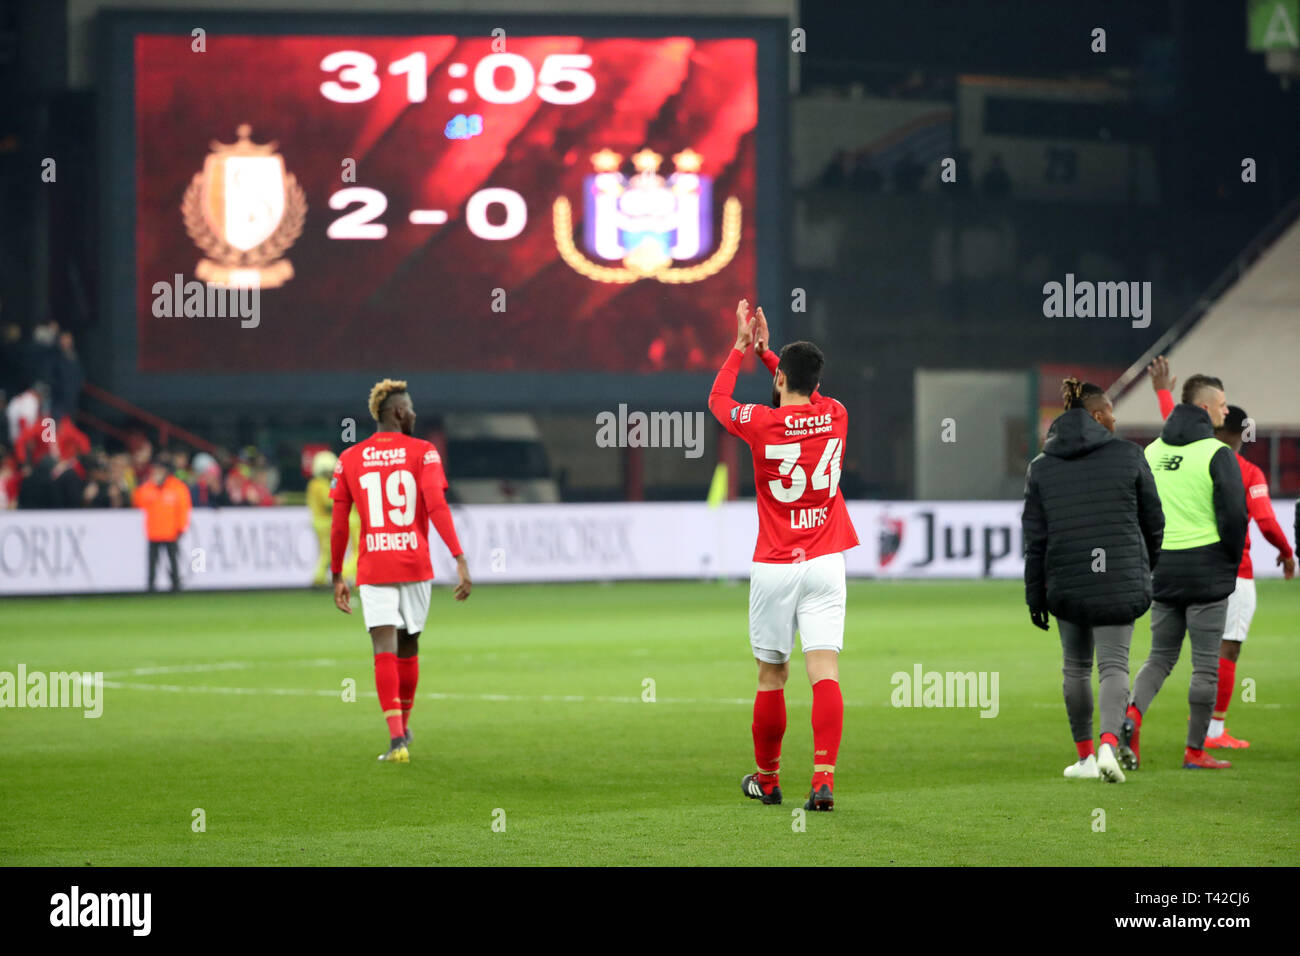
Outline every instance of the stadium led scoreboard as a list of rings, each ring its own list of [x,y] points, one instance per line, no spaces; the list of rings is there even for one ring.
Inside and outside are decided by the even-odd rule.
[[[389,373],[436,385],[440,405],[568,404],[631,397],[680,401],[706,386],[734,333],[734,302],[784,300],[787,54],[785,21],[566,17],[548,18],[333,15],[202,15],[134,12],[102,14],[103,299],[113,340],[114,388],[138,400],[329,401]]]

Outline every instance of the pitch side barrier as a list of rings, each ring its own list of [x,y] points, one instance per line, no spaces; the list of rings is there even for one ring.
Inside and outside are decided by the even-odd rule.
[[[735,501],[713,509],[702,503],[636,503],[473,505],[452,507],[475,583],[748,577],[758,520],[753,501]],[[1020,501],[852,501],[848,506],[862,545],[845,554],[849,576],[873,578],[1017,579],[1023,574]],[[132,510],[0,511],[0,595],[138,592],[146,589],[147,550],[142,513]],[[179,548],[183,587],[194,591],[306,587],[311,583],[319,548],[305,507],[266,508],[195,509]],[[1255,574],[1262,577],[1280,576],[1271,545],[1253,534]],[[436,577],[443,582],[455,580],[452,562],[435,534],[431,537]],[[1293,527],[1294,502],[1278,501],[1274,504],[1281,527]],[[158,587],[167,587],[165,560],[159,562]]]

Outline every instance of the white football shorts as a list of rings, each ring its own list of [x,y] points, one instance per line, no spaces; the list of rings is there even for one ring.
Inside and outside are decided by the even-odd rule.
[[[1257,598],[1254,578],[1243,578],[1237,577],[1236,587],[1228,599],[1223,640],[1239,642],[1245,642],[1257,605]]]
[[[424,631],[430,605],[432,580],[375,585],[363,584],[358,587],[366,629],[380,626],[391,625],[406,631],[409,635]]]
[[[791,656],[795,633],[799,633],[803,653],[815,650],[842,650],[846,599],[845,561],[842,553],[832,553],[797,563],[779,564],[754,562],[751,566],[749,620],[751,646],[755,657],[767,663],[778,664],[787,662]]]

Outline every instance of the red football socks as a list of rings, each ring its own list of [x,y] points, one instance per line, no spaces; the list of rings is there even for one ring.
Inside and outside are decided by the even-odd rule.
[[[1235,670],[1236,662],[1225,658],[1220,658],[1219,662],[1216,701],[1213,717],[1221,720],[1225,718],[1230,704],[1235,686]]]
[[[781,745],[787,722],[783,689],[757,691],[754,704],[752,730],[758,781],[765,793],[778,783]]]
[[[397,659],[395,653],[380,653],[374,655],[375,681],[381,707],[389,728],[390,738],[394,739],[403,737],[405,733],[403,726],[399,687],[399,681]]]
[[[814,745],[813,790],[824,784],[833,786],[833,776],[843,730],[843,700],[838,680],[823,679],[813,685],[812,722]]]
[[[414,702],[419,670],[418,663],[418,656],[396,657],[396,667],[398,679],[399,703],[401,710],[401,721],[404,734],[409,726],[409,716]]]
[[[1099,741],[1103,744],[1109,744],[1114,749],[1118,750],[1119,742],[1117,736],[1114,734],[1108,732],[1102,734]]]
[[[1076,741],[1075,743],[1078,754],[1080,760],[1083,760],[1095,753],[1093,740],[1090,739],[1082,741]]]

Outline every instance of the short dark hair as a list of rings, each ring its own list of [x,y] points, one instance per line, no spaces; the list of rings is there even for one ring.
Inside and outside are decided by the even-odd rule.
[[[1217,377],[1197,373],[1189,377],[1184,384],[1182,392],[1181,401],[1187,404],[1194,404],[1201,391],[1208,387],[1212,387],[1221,390],[1225,389],[1222,380]]]
[[[1104,397],[1106,392],[1098,386],[1089,382],[1081,382],[1075,378],[1071,377],[1063,380],[1061,389],[1064,409],[1068,411],[1075,408],[1085,409],[1099,397]]]
[[[822,351],[814,344],[805,340],[788,343],[781,351],[777,370],[785,373],[789,390],[802,395],[811,395],[819,385],[825,359]]]
[[[1247,414],[1241,407],[1230,404],[1223,424],[1217,428],[1215,432],[1222,432],[1236,436],[1244,433]]]

